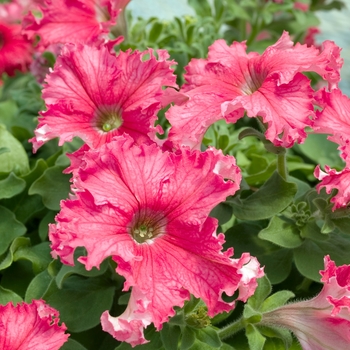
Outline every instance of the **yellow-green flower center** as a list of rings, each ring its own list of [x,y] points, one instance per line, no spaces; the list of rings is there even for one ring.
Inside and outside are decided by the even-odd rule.
[[[149,227],[143,224],[142,224],[139,226],[134,228],[133,231],[133,237],[138,243],[142,243],[149,239],[152,239],[154,236],[155,232],[153,227]]]
[[[96,113],[96,125],[98,129],[104,132],[108,132],[112,130],[117,129],[123,124],[123,122],[120,111],[112,110],[109,109],[111,108],[100,108]]]
[[[156,212],[149,210],[141,210],[136,213],[130,225],[129,231],[135,241],[139,243],[144,243],[153,239],[156,237],[165,233],[165,228],[166,220],[162,213]]]

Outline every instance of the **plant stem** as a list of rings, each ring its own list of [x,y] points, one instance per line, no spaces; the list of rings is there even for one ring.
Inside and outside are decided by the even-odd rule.
[[[240,319],[219,330],[218,333],[220,339],[224,339],[229,337],[241,330],[245,328],[245,322],[243,318]]]
[[[287,174],[288,176],[286,161],[286,154],[285,149],[284,151],[278,154],[277,155],[277,170],[281,177],[285,180],[287,180]]]

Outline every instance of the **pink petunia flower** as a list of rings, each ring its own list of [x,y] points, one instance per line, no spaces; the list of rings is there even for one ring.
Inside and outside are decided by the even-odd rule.
[[[66,328],[65,324],[58,325],[59,319],[58,320],[59,312],[48,305],[42,300],[33,300],[31,304],[24,303],[20,303],[15,306],[11,303],[5,305],[0,305],[0,349],[3,350],[58,350],[67,340],[70,334],[65,334]]]
[[[330,201],[334,204],[332,211],[342,207],[346,207],[350,201],[350,167],[346,167],[341,171],[339,172],[333,169],[326,165],[325,168],[326,173],[321,170],[319,164],[315,169],[314,176],[321,181],[315,188],[319,191],[324,187],[329,195],[333,189],[337,189],[338,191],[336,195],[332,197]]]
[[[263,315],[263,323],[286,327],[295,334],[304,350],[348,350],[350,347],[350,315],[349,311],[350,303],[350,265],[343,265],[338,267],[327,255],[324,259],[325,266],[325,270],[320,272],[322,276],[321,280],[324,284],[322,291],[313,299],[289,304],[272,311]]]
[[[342,94],[341,90],[335,89],[329,92],[322,88],[315,97],[318,104],[322,109],[315,112],[317,117],[314,122],[313,128],[316,133],[320,133],[329,134],[328,139],[333,142],[338,144],[340,153],[345,162],[345,168],[339,172],[325,165],[325,173],[317,166],[314,172],[315,177],[322,181],[315,187],[319,190],[324,187],[327,193],[331,193],[332,189],[338,189],[337,193],[330,201],[334,203],[333,210],[347,206],[350,201],[350,193],[349,189],[350,181],[350,100],[347,96]]]
[[[325,89],[321,89],[314,97],[321,109],[316,111],[316,118],[313,123],[313,128],[316,133],[322,133],[330,135],[329,139],[334,142],[342,146],[348,141],[350,141],[350,99],[345,95],[343,95],[340,89],[335,89],[328,93]],[[347,160],[346,156],[344,159]]]
[[[150,302],[137,286],[133,287],[127,307],[123,314],[118,317],[111,316],[107,310],[101,315],[101,324],[103,330],[109,333],[115,338],[121,341],[126,342],[134,346],[147,343],[148,342],[145,338],[143,332],[146,327],[152,323],[152,312],[148,310]]]
[[[40,38],[39,46],[43,48],[47,47],[51,44],[80,43],[95,43],[108,38],[109,29],[116,23],[116,19],[121,9],[116,7],[120,4],[124,7],[124,1],[115,0],[45,0],[45,4],[41,6],[42,18],[35,18],[32,13],[28,14],[23,21],[24,32],[29,38],[33,38],[38,34]]]
[[[32,54],[33,50],[32,47],[31,42],[24,38],[21,34],[21,26],[17,24],[11,24],[1,21],[0,22],[0,78],[3,73],[6,73],[11,76],[14,75],[16,70],[22,71],[23,72],[27,70],[29,65],[32,60]]]
[[[64,47],[61,54],[58,58],[53,71],[46,79],[47,85],[43,91],[43,97],[47,106],[47,111],[41,113],[41,117],[32,142],[34,151],[47,141],[59,136],[59,146],[77,136],[93,148],[111,140],[115,136],[127,133],[137,141],[149,143],[155,136],[156,132],[163,133],[160,126],[153,126],[157,118],[156,113],[160,110],[162,97],[164,92],[163,86],[177,87],[171,66],[175,62],[168,60],[169,56],[165,50],[157,50],[158,60],[151,49],[144,52],[121,52],[117,55],[110,53],[107,46],[95,47],[69,44]]]
[[[306,136],[305,127],[311,125],[311,119],[314,115],[313,94],[309,79],[300,72],[313,71],[321,75],[333,88],[340,79],[339,72],[342,62],[339,55],[339,48],[332,42],[326,41],[321,52],[315,48],[297,43],[295,47],[285,31],[277,43],[267,48],[262,55],[255,52],[246,53],[246,43],[235,42],[229,47],[224,40],[218,40],[210,47],[207,59],[193,59],[186,68],[187,72],[185,76],[187,82],[182,89],[189,96],[189,101],[181,106],[174,106],[167,111],[167,116],[172,126],[169,133],[169,139],[176,145],[185,145],[198,148],[207,129],[214,122],[221,119],[234,123],[246,113],[250,117],[261,117],[263,122],[267,124],[266,138],[277,146],[290,147],[296,142],[303,142]]]
[[[303,2],[297,1],[296,1],[293,6],[295,10],[296,9],[297,9],[301,11],[306,12],[309,10],[309,4]]]
[[[141,329],[152,321],[158,330],[174,313],[173,307],[183,305],[191,293],[205,302],[210,316],[233,309],[235,302],[226,302],[221,298],[222,292],[232,296],[239,289],[239,300],[246,300],[256,289],[256,278],[263,274],[258,262],[246,252],[240,259],[231,259],[232,249],[222,253],[223,234],[216,235],[217,220],[208,216],[211,210],[228,196],[234,194],[239,187],[241,175],[233,157],[224,155],[220,151],[209,150],[203,152],[180,149],[174,153],[164,152],[155,144],[137,146],[130,137],[121,136],[97,149],[85,152],[80,169],[74,178],[74,196],[69,200],[61,201],[61,210],[56,219],[57,224],[51,225],[49,235],[54,258],[59,256],[64,264],[73,264],[74,249],[84,246],[88,255],[78,258],[88,270],[99,266],[104,259],[110,256],[118,263],[117,272],[125,278],[124,291],[133,288],[132,297],[125,313],[116,319],[105,313],[102,317],[103,328],[120,340],[130,341],[133,345],[145,343]]]
[[[316,35],[321,33],[320,29],[317,27],[309,27],[306,32],[306,34],[304,40],[304,44],[305,44],[309,47],[313,46],[317,48],[318,49],[322,49],[321,45],[318,45],[316,42],[315,37]]]
[[[44,0],[13,0],[10,2],[0,3],[0,21],[4,21],[8,23],[21,23],[24,15],[28,13],[28,11],[33,10],[37,10],[39,5],[43,5],[42,4]]]

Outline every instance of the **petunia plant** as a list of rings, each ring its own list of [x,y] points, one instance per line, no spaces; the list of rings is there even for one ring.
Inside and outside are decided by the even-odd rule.
[[[266,349],[345,350],[350,348],[349,300],[350,238],[350,174],[350,101],[339,85],[343,63],[340,47],[333,40],[317,41],[319,10],[342,9],[343,1],[303,0],[187,0],[191,15],[171,20],[137,18],[128,7],[129,0],[16,0],[0,2],[0,348],[6,350],[46,349],[51,350],[139,350]]]

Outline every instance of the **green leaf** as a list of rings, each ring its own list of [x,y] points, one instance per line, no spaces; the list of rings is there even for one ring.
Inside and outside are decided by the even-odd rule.
[[[26,291],[25,298],[25,302],[29,302],[34,299],[40,299],[44,298],[49,291],[53,291],[57,289],[54,277],[49,274],[48,270],[45,270],[35,276],[30,283]]]
[[[1,286],[0,287],[0,305],[5,305],[10,302],[11,302],[15,305],[19,302],[23,301],[22,300],[22,299],[19,295],[12,291],[8,289],[6,289]]]
[[[161,33],[163,28],[163,24],[157,21],[156,20],[153,24],[151,29],[149,33],[149,41],[151,42],[156,43]]]
[[[331,142],[327,139],[327,135],[321,134],[309,134],[307,138],[303,144],[296,145],[295,149],[304,155],[310,158],[315,164],[319,164],[323,167],[328,164],[331,167],[343,168],[343,163],[341,159],[338,155],[337,144]]]
[[[17,108],[16,104],[13,100],[9,99],[8,100],[1,102],[0,103],[0,123],[4,124],[7,128],[7,129],[11,131],[12,121],[17,112]]]
[[[5,148],[9,149],[9,152],[5,152],[0,155],[1,172],[8,173],[12,171],[17,174],[26,174],[29,170],[29,164],[28,157],[25,150],[20,142],[7,131],[4,125],[0,124],[0,148]]]
[[[0,199],[6,198],[10,198],[18,194],[23,191],[26,186],[26,182],[20,178],[16,176],[13,172],[11,172],[8,177],[3,180],[0,180]]]
[[[85,347],[73,339],[68,339],[68,341],[59,349],[62,350],[88,350]]]
[[[279,216],[274,216],[270,221],[268,227],[260,231],[258,237],[271,242],[285,248],[295,248],[299,246],[303,243],[303,239],[300,236],[300,232],[297,226],[283,220]]]
[[[26,246],[18,248],[14,254],[14,261],[22,260],[26,260],[32,262],[33,271],[36,275],[47,268],[52,259],[50,252],[52,252],[48,242],[42,242],[42,243],[35,245],[31,247]]]
[[[18,221],[13,213],[4,207],[0,206],[0,234],[1,238],[0,243],[0,255],[4,254],[14,239],[21,236],[25,234],[26,228],[22,223]]]
[[[288,349],[292,346],[293,340],[291,333],[289,330],[280,327],[268,326],[259,326],[259,329],[262,335],[268,337],[264,347],[264,349],[268,350],[271,349],[278,349],[283,350]],[[282,347],[280,346],[275,348],[275,344],[270,343],[275,339],[270,339],[272,338],[278,338],[282,340],[283,342]]]
[[[186,315],[192,312],[197,306],[201,301],[199,298],[196,298],[192,295],[191,295],[189,300],[185,302],[184,311]]]
[[[206,344],[214,348],[220,348],[222,344],[222,343],[219,337],[217,330],[211,327],[206,327],[201,329],[197,330],[197,339]]]
[[[218,146],[221,150],[225,150],[226,148],[229,144],[229,137],[226,135],[220,135],[219,139],[218,140]]]
[[[55,221],[56,212],[50,211],[42,218],[42,219],[40,222],[38,231],[40,239],[43,241],[47,241],[48,239],[48,234],[49,226],[47,226],[51,223],[54,223]]]
[[[310,188],[311,188],[309,184],[305,182],[291,176],[289,176],[288,179],[290,182],[294,182],[297,186],[298,190],[296,194],[295,193],[295,198],[299,198],[300,197],[310,190]]]
[[[294,258],[296,267],[302,275],[315,281],[319,282],[321,277],[319,271],[324,269],[323,257],[330,254],[331,259],[335,261],[336,265],[349,264],[349,260],[350,242],[349,235],[344,234],[339,232],[340,233],[332,233],[328,235],[328,240],[320,241],[306,239],[302,245],[294,250]]]
[[[194,343],[196,339],[196,334],[194,330],[190,327],[186,327],[183,329],[182,336],[180,350],[186,350],[191,349],[191,348]]]
[[[67,174],[63,174],[64,167],[58,166],[53,166],[53,167],[46,169],[42,176],[35,181],[31,186],[28,193],[31,195],[35,194],[39,194],[42,198],[43,203],[48,209],[55,210],[60,210],[60,200],[68,197],[70,186],[69,180],[71,176]]]
[[[350,234],[350,218],[346,217],[343,218],[336,219],[332,219],[332,223],[340,230],[344,233]]]
[[[224,203],[220,203],[210,212],[210,216],[213,217],[217,218],[219,222],[219,225],[222,225],[229,221],[232,217],[232,208],[231,206]]]
[[[101,275],[107,270],[108,266],[108,260],[104,260],[100,266],[99,270],[95,267],[93,267],[90,271],[86,270],[85,265],[77,261],[77,257],[78,253],[76,251],[75,253],[75,264],[74,266],[62,265],[62,266],[56,277],[56,281],[58,288],[62,288],[64,281],[70,276],[74,274],[89,277],[95,277]]]
[[[245,304],[244,309],[243,316],[246,322],[249,323],[258,323],[261,321],[262,317],[261,313],[257,311],[250,306],[250,304]]]
[[[29,196],[27,192],[32,183],[42,174],[47,167],[46,163],[43,159],[39,159],[36,163],[33,169],[27,174],[21,177],[26,183],[26,189],[19,194],[11,198],[2,200],[4,204],[15,213],[17,220],[21,221],[22,223],[26,223],[27,220],[37,213],[44,209],[40,195]]]
[[[7,254],[7,255],[0,260],[0,270],[3,270],[7,268],[12,264],[13,260],[14,252],[21,247],[30,245],[30,239],[28,238],[22,237],[18,237],[13,240],[13,241]]]
[[[212,15],[211,7],[210,6],[207,0],[188,0],[188,4],[195,10],[198,16],[203,17],[207,17],[205,16],[211,17]]]
[[[80,332],[92,328],[100,323],[100,317],[103,312],[110,309],[113,301],[115,287],[103,277],[96,277],[86,278],[78,276],[70,276],[66,280],[62,289],[58,289],[52,293],[47,298],[48,305],[49,304],[60,311],[60,318],[72,332]]]
[[[282,290],[284,291],[279,291],[275,293],[266,299],[263,303],[260,309],[262,313],[270,311],[275,309],[285,304],[287,301],[295,296],[293,292],[286,290]]]
[[[328,235],[321,232],[321,228],[317,225],[315,221],[308,221],[301,229],[301,233],[300,233],[302,237],[307,238],[314,240],[318,240],[323,241],[328,239]]]
[[[255,291],[253,295],[248,299],[248,304],[256,310],[259,310],[261,306],[264,301],[269,295],[271,293],[272,289],[271,285],[266,275],[257,280],[258,286]]]
[[[178,345],[181,333],[181,330],[179,326],[173,325],[166,323],[165,323],[160,333],[160,336],[164,346],[165,350],[176,350],[178,349]]]
[[[239,256],[246,252],[250,252],[251,255],[256,257],[262,266],[266,266],[264,270],[272,284],[276,284],[282,282],[289,275],[292,266],[293,254],[292,250],[281,248],[265,240],[261,240],[258,236],[259,231],[261,230],[261,226],[251,223],[241,223],[232,227],[232,228],[225,232],[226,242],[224,248],[235,247],[235,256]]]
[[[248,197],[249,198],[242,199],[237,196],[226,201],[232,206],[234,215],[239,219],[246,220],[259,220],[269,218],[282,212],[292,201],[297,191],[297,187],[294,183],[286,182],[276,171],[271,177],[259,190]]]
[[[1,282],[2,286],[13,291],[22,297],[24,296],[27,288],[29,284],[34,277],[33,271],[30,262],[23,260],[19,261],[14,261],[6,270],[2,271],[2,278]]]
[[[6,147],[1,147],[0,150],[0,154],[6,153],[11,151],[10,150],[10,149]]]
[[[248,324],[246,328],[246,335],[248,339],[249,346],[251,350],[263,350],[264,344],[266,340],[267,339],[263,336],[261,334],[257,328],[253,325],[252,324]]]
[[[191,350],[213,350],[218,349],[207,344],[200,341],[201,340],[196,339],[194,343],[191,348]],[[223,342],[219,349],[220,350],[236,350],[233,347]]]
[[[251,21],[251,17],[245,9],[234,1],[230,1],[226,4],[229,6],[229,13],[231,14],[236,18],[242,19],[250,22]]]

